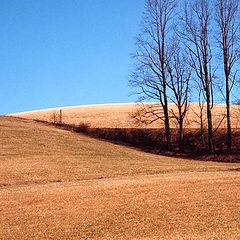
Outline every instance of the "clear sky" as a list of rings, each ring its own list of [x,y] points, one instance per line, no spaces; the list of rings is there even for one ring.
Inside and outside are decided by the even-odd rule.
[[[129,56],[134,50],[134,37],[139,31],[139,25],[144,5],[144,0],[0,0],[0,114],[63,106],[102,103],[133,102],[137,97],[129,97],[131,90],[128,85],[128,79],[133,61]]]

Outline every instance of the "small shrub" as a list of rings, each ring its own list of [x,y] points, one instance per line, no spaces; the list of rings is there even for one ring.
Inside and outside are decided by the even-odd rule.
[[[81,123],[76,126],[76,130],[77,132],[88,133],[90,128],[90,124],[88,123]]]

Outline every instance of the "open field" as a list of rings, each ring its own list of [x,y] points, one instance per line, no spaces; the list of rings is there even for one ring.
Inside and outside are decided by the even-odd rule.
[[[0,159],[0,239],[240,239],[240,164],[234,164],[207,162],[201,162],[154,155],[90,138],[82,135],[48,126],[28,120],[22,120],[9,117],[0,117],[0,142],[1,146]]]
[[[139,108],[139,104],[130,103],[128,104],[108,104],[70,107],[62,108],[63,122],[69,124],[79,124],[84,123],[89,124],[90,127],[95,128],[140,128],[138,127],[156,128],[163,127],[163,122],[159,120],[147,126],[140,124],[134,120],[133,116]],[[51,109],[35,111],[28,112],[15,114],[17,116],[22,117],[28,119],[36,119],[41,120],[48,121],[52,122],[54,118],[54,112],[58,119],[59,117],[59,109]],[[199,108],[198,104],[192,103],[189,108],[185,123],[185,128],[199,128],[200,120],[198,116],[199,114]],[[216,128],[221,121],[225,113],[225,105],[220,104],[216,104],[213,108],[213,124]],[[240,128],[240,105],[231,105],[232,123],[232,128]],[[176,107],[172,104],[169,105],[170,110],[176,111]],[[176,127],[176,123],[172,118],[171,125],[174,129]],[[220,126],[225,129],[226,121],[224,120]],[[204,120],[206,125],[207,124],[205,116]]]

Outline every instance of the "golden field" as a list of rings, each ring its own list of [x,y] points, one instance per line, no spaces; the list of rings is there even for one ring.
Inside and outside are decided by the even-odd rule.
[[[54,119],[54,113],[57,120],[59,117],[60,109],[62,110],[62,119],[64,123],[77,125],[83,123],[87,124],[93,128],[139,128],[143,127],[148,128],[159,128],[163,127],[163,122],[159,120],[149,125],[141,124],[133,118],[133,117],[138,110],[141,109],[142,104],[132,103],[125,104],[110,104],[88,105],[79,106],[59,108],[35,111],[13,114],[15,116],[22,117],[27,119],[31,119],[42,120],[52,122]],[[199,105],[195,103],[191,103],[185,120],[185,128],[199,128],[200,124],[200,120],[199,115],[200,110]],[[218,127],[220,122],[223,121],[220,127],[225,128],[226,123],[225,119],[222,121],[226,113],[225,109],[225,105],[221,104],[215,104],[213,107],[213,123],[214,127]],[[231,118],[233,128],[240,128],[240,105],[232,105],[231,110],[232,120]],[[176,106],[173,104],[169,104],[170,115],[172,111],[176,112]],[[173,119],[171,119],[171,125],[174,129],[176,126],[176,121]],[[207,124],[206,117],[206,110],[204,110],[204,121],[205,125]],[[145,104],[147,107],[152,106],[157,104],[147,103],[149,104]]]
[[[29,120],[25,120],[9,117],[0,117],[0,141],[1,146],[0,159],[0,239],[121,239],[217,239],[240,239],[240,164],[230,163],[203,162],[155,155],[138,151],[133,149],[90,138],[79,134],[59,129]]]

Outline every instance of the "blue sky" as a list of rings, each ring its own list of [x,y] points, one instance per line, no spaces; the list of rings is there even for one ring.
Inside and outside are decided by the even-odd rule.
[[[0,100],[0,114],[54,107],[85,104],[127,102],[134,101],[137,97],[128,97],[131,90],[128,85],[128,77],[131,69],[132,61],[129,55],[134,51],[134,37],[139,31],[139,25],[144,5],[144,0],[13,0],[0,0]]]

